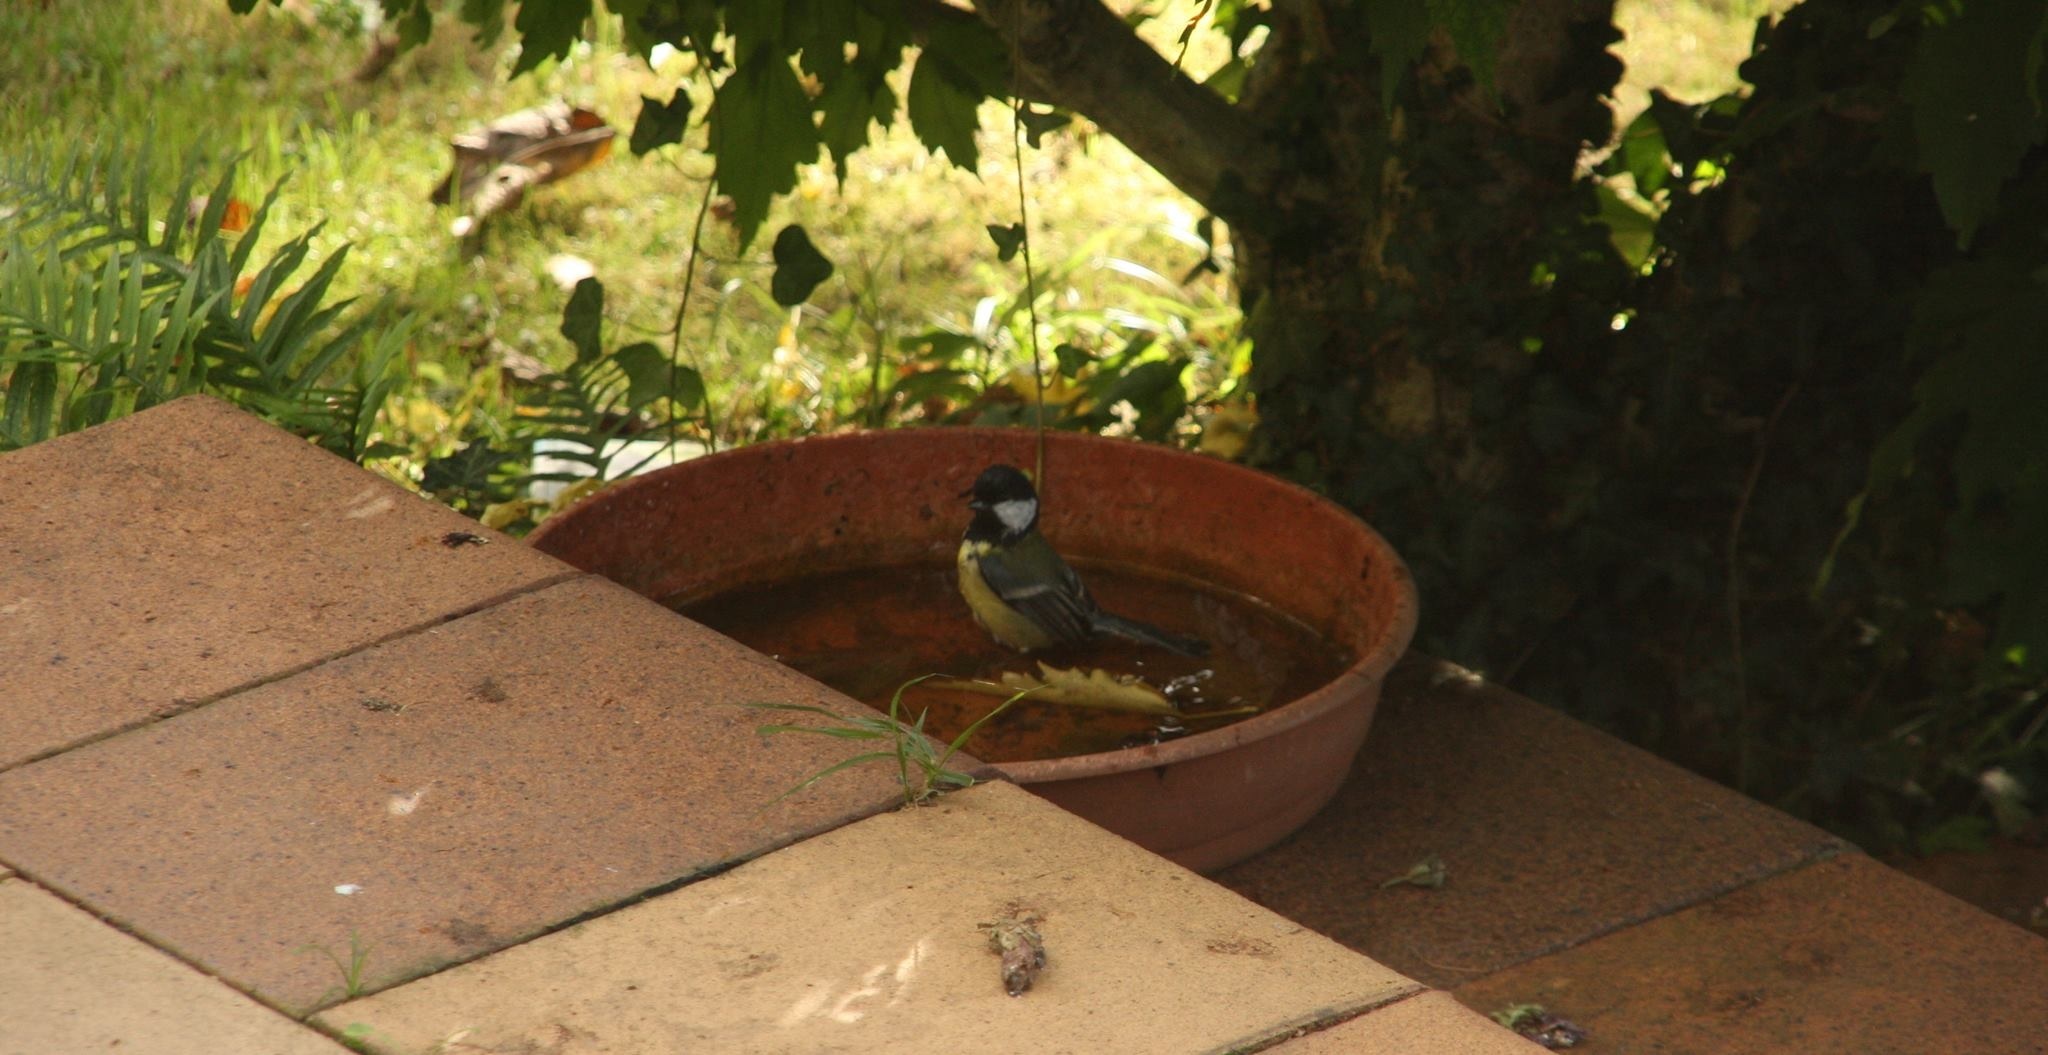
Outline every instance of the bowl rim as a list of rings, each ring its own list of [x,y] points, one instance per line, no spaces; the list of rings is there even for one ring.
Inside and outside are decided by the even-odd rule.
[[[1233,476],[1307,500],[1307,506],[1341,518],[1346,530],[1359,532],[1367,547],[1395,578],[1395,605],[1383,633],[1348,666],[1321,687],[1269,711],[1235,723],[1154,744],[1056,758],[983,764],[1020,784],[1100,777],[1171,765],[1219,754],[1253,741],[1270,738],[1317,720],[1375,690],[1410,645],[1419,620],[1419,598],[1409,567],[1383,535],[1351,511],[1315,491],[1281,477],[1230,461],[1159,444],[1083,433],[1047,431],[1047,446],[1121,446],[1140,456],[1200,464],[1203,471]],[[525,540],[538,549],[561,526],[599,515],[612,503],[632,501],[640,491],[661,486],[672,474],[703,471],[702,466],[769,457],[804,446],[866,443],[924,442],[927,435],[1006,442],[1032,436],[1029,427],[977,426],[932,426],[890,429],[864,429],[832,434],[765,441],[703,455],[618,482],[542,523]]]

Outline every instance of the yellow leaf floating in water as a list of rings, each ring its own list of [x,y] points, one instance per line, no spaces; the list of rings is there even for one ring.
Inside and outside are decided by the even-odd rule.
[[[1029,699],[1035,702],[1163,715],[1179,714],[1176,705],[1159,690],[1135,675],[1116,675],[1100,668],[1090,670],[1057,668],[1040,661],[1040,678],[1019,672],[1003,672],[999,682],[975,681],[960,679],[936,679],[931,687],[1005,696],[1034,689]]]

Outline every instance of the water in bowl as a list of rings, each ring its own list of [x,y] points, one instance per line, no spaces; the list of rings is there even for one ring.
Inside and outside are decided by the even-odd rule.
[[[1075,562],[1091,592],[1106,610],[1209,641],[1211,654],[1196,660],[1116,639],[1022,655],[997,645],[970,617],[950,566],[893,566],[811,576],[675,605],[679,612],[881,711],[902,684],[925,673],[991,681],[1007,670],[1037,675],[1036,661],[1136,675],[1167,693],[1182,713],[1162,716],[1022,701],[982,728],[964,749],[985,762],[1017,761],[1095,753],[1164,740],[1225,725],[1298,698],[1324,685],[1349,664],[1350,657],[1289,616],[1244,595],[1113,564]],[[1002,697],[921,685],[904,692],[899,714],[907,721],[925,711],[927,732],[946,742],[1001,703]]]

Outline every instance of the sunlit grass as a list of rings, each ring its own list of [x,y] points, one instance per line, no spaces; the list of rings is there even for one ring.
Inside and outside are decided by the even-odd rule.
[[[568,352],[556,329],[567,294],[547,274],[547,260],[561,253],[588,259],[607,286],[616,340],[648,339],[669,329],[680,289],[691,225],[709,173],[708,158],[687,150],[638,160],[623,149],[642,94],[666,99],[681,78],[680,57],[657,71],[602,37],[532,75],[508,82],[512,33],[486,51],[473,46],[468,28],[444,19],[427,45],[400,58],[381,79],[365,84],[350,79],[368,43],[262,5],[253,17],[235,18],[220,0],[107,0],[93,5],[0,10],[0,72],[10,85],[10,106],[0,120],[6,141],[67,140],[152,130],[154,148],[168,162],[196,144],[222,157],[245,152],[243,197],[256,198],[274,179],[288,179],[268,229],[280,237],[323,222],[316,255],[354,243],[341,290],[373,297],[388,293],[422,323],[410,355],[429,396],[463,420],[507,412],[489,376],[513,353],[555,362]],[[998,265],[982,225],[1014,220],[1006,112],[990,105],[980,177],[927,155],[902,122],[853,163],[842,187],[827,162],[811,168],[769,225],[800,220],[840,270],[796,319],[752,291],[768,279],[767,237],[742,252],[728,228],[712,222],[685,344],[721,401],[784,409],[792,375],[815,411],[767,424],[771,431],[833,423],[834,385],[865,384],[866,356],[945,318],[966,329],[982,298],[1009,293],[1020,280],[1013,265]],[[1200,210],[1108,138],[1081,136],[1026,154],[1040,260],[1062,260],[1096,236],[1100,251],[1176,276],[1201,257],[1185,243]],[[425,200],[448,161],[447,137],[479,122],[557,97],[598,110],[622,132],[609,162],[530,196],[524,209],[491,222],[476,251],[466,251],[447,230],[454,214]],[[1115,295],[1116,274],[1083,267],[1071,279],[1077,300]],[[1228,290],[1209,277],[1189,295],[1221,304]],[[405,417],[415,429],[435,414],[417,405]]]
[[[691,228],[710,170],[708,158],[686,148],[639,160],[623,148],[643,95],[666,99],[686,72],[680,56],[657,69],[619,49],[612,30],[525,78],[505,80],[516,47],[509,32],[488,49],[475,44],[469,28],[443,16],[431,40],[367,84],[351,79],[368,41],[263,4],[248,18],[229,14],[224,0],[95,0],[94,4],[0,5],[0,80],[9,85],[0,143],[150,136],[164,169],[194,145],[220,158],[244,154],[242,196],[256,199],[274,180],[287,180],[265,236],[279,239],[321,223],[314,260],[354,243],[338,289],[373,301],[386,295],[420,322],[408,354],[417,390],[391,409],[390,421],[422,454],[445,453],[463,428],[489,431],[511,411],[498,367],[523,355],[558,364],[569,351],[556,329],[567,294],[547,273],[559,253],[587,259],[608,288],[609,341],[665,340],[679,296]],[[1016,219],[1007,112],[988,105],[978,176],[927,154],[902,120],[852,163],[842,183],[827,161],[809,168],[767,228],[800,221],[839,269],[799,314],[776,307],[766,296],[768,236],[743,252],[724,224],[711,222],[682,351],[705,374],[727,441],[859,422],[875,354],[897,357],[899,340],[939,324],[970,331],[979,306],[1022,288],[1017,263],[999,264],[982,226]],[[1094,262],[1120,258],[1176,280],[1202,257],[1191,233],[1203,211],[1110,139],[1082,128],[1025,154],[1036,258],[1045,269],[1074,264],[1050,291],[1072,318],[1172,292],[1221,335],[1231,303],[1227,283],[1213,275],[1167,292]],[[473,250],[449,234],[453,212],[425,200],[447,165],[449,136],[487,119],[556,98],[598,110],[622,133],[610,161],[529,196],[523,209],[493,221]],[[1630,82],[1619,101],[1639,107],[1644,85],[1663,84],[1682,98],[1706,97],[1728,86],[1764,0],[1623,0]],[[1198,4],[1167,5],[1146,31],[1170,41]],[[1197,72],[1221,60],[1211,34],[1199,34],[1188,68]]]
[[[1657,86],[1678,100],[1703,103],[1739,87],[1737,68],[1750,52],[1758,19],[1790,9],[1793,0],[1617,0],[1614,18],[1625,39],[1613,49],[1626,63],[1624,78],[1615,91],[1616,127],[1622,128],[1648,105],[1648,90]]]

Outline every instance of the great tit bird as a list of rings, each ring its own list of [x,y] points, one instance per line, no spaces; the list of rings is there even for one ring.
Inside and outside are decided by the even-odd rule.
[[[984,470],[964,495],[974,513],[957,554],[958,585],[976,620],[1003,645],[1021,652],[1089,641],[1103,635],[1112,635],[1191,657],[1205,656],[1210,648],[1204,640],[1179,635],[1102,611],[1075,573],[1038,531],[1039,501],[1030,479],[1015,467],[999,463]]]

